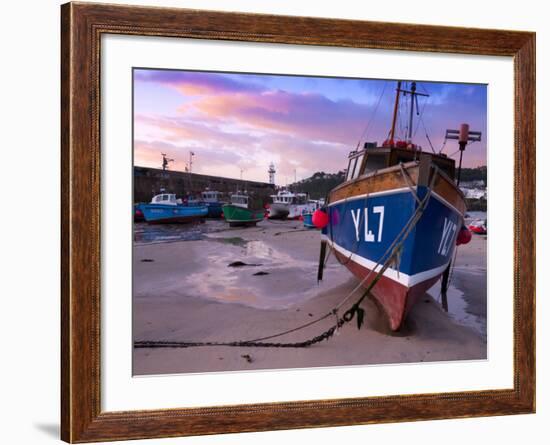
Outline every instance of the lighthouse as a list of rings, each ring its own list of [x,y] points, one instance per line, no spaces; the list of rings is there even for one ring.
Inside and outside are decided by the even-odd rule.
[[[270,163],[268,171],[269,177],[269,183],[273,185],[275,185],[275,175],[276,171],[273,163],[274,162]]]

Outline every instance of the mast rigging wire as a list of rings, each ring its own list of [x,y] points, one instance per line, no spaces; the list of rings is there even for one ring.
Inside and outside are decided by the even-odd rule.
[[[387,81],[384,81],[383,88],[376,105],[369,119],[365,129],[364,130],[361,135],[357,144],[357,149],[358,149],[360,145],[362,140],[364,140],[367,136],[368,132],[376,114],[381,101],[386,89],[387,83]]]

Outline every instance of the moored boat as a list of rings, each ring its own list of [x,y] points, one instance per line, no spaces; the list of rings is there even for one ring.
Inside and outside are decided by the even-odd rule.
[[[208,210],[207,217],[212,218],[218,218],[222,216],[222,206],[225,204],[220,200],[221,192],[209,190],[206,190],[201,193],[201,204],[206,206]]]
[[[314,211],[321,207],[321,201],[316,201],[310,200],[309,202],[311,203],[313,208],[311,209],[304,210],[301,217],[302,221],[303,221],[304,227],[313,229],[317,228],[314,223],[313,220],[313,215]]]
[[[344,182],[330,191],[325,209],[328,214],[327,223],[322,232],[322,259],[324,255],[324,245],[329,245],[338,260],[360,280],[363,287],[368,288],[375,283],[370,292],[385,312],[392,330],[398,330],[412,306],[428,289],[436,283],[449,266],[463,222],[466,205],[464,196],[455,182],[455,161],[442,154],[426,153],[413,143],[394,140],[395,112],[390,135],[380,148],[371,143],[351,152],[348,159],[347,175]],[[401,91],[401,83],[398,83],[396,105]],[[414,97],[414,86],[407,92]],[[385,263],[390,266],[382,271]]]
[[[304,212],[313,212],[315,209],[315,205],[309,202],[307,193],[296,193],[286,190],[281,190],[275,195],[270,195],[273,201],[270,205],[269,210],[269,218],[274,219],[297,219],[301,217]]]
[[[181,200],[177,199],[175,194],[169,193],[163,193],[154,196],[149,204],[141,204],[137,207],[142,213],[145,220],[149,223],[186,223],[195,221],[206,216],[208,211],[207,207],[203,205],[183,204]]]
[[[313,213],[311,212],[307,212],[302,215],[304,227],[309,228],[316,228],[314,224],[313,223]]]
[[[260,206],[255,207],[252,198],[246,193],[240,193],[238,192],[230,196],[231,202],[222,206],[223,215],[225,219],[231,227],[240,226],[248,226],[255,225],[264,219],[264,209]]]

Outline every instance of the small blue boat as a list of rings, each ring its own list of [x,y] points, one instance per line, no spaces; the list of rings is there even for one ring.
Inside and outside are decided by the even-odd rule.
[[[183,204],[181,200],[177,199],[175,194],[163,193],[153,197],[151,203],[147,204],[140,204],[139,209],[143,214],[144,219],[149,223],[185,223],[195,221],[206,216],[209,210],[206,205]]]
[[[312,221],[313,213],[309,212],[302,215],[304,227],[309,228],[315,228],[315,226]]]
[[[310,228],[314,229],[318,228],[313,224],[313,214],[316,210],[320,208],[324,205],[324,201],[318,201],[310,200],[309,204],[314,206],[308,209],[303,211],[301,219],[302,219],[305,228]]]

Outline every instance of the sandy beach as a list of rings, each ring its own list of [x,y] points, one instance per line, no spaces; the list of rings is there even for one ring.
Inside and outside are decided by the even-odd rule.
[[[317,266],[319,251],[319,231],[305,230],[299,221],[266,221],[255,227],[217,230],[194,240],[157,243],[136,243],[134,250],[133,336],[135,341],[224,342],[255,339],[294,328],[329,312],[354,289],[358,281],[331,256],[328,261],[323,282],[317,283]],[[359,331],[354,319],[330,339],[307,348],[275,348],[208,346],[184,348],[134,348],[134,375],[336,366],[458,360],[478,360],[486,358],[486,236],[474,236],[470,243],[459,248],[449,290],[449,314],[441,310],[438,282],[412,310],[400,332],[391,334],[377,305],[367,299],[363,304],[366,313],[364,326]],[[335,323],[333,316],[314,325],[272,340],[283,342],[302,341],[318,335]],[[344,312],[362,293],[356,292],[344,307]],[[245,265],[230,267],[237,260]]]

